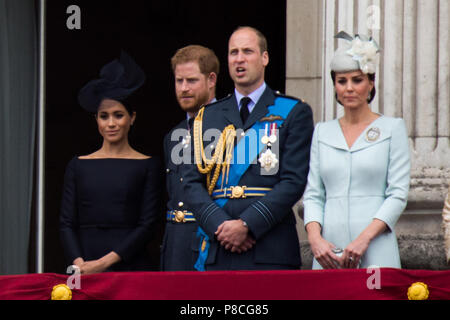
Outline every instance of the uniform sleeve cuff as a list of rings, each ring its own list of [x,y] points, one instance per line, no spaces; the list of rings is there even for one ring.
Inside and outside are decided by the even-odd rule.
[[[199,221],[198,221],[200,225],[210,238],[214,238],[215,233],[220,225],[224,222],[232,219],[223,209],[213,202],[211,202],[204,210]]]
[[[260,201],[255,201],[241,214],[240,218],[247,223],[249,230],[256,240],[262,236],[273,227],[277,223],[270,209],[265,204]]]

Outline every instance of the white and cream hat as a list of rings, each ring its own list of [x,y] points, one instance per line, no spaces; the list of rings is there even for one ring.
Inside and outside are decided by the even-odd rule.
[[[379,62],[379,56],[378,54],[380,50],[378,45],[372,37],[368,37],[364,35],[356,35],[352,37],[345,32],[341,31],[334,37],[341,39],[347,40],[347,42],[336,50],[330,65],[332,71],[339,72],[346,72],[360,70],[366,74],[372,74],[376,72],[376,68]]]

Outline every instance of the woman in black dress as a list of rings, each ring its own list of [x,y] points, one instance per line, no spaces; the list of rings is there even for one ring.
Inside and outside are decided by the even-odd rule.
[[[151,270],[151,262],[146,248],[152,233],[152,228],[157,221],[159,206],[160,172],[159,161],[136,151],[128,143],[128,132],[136,117],[136,113],[126,106],[125,99],[142,85],[146,78],[143,72],[128,55],[122,52],[120,59],[112,62],[103,67],[100,74],[101,78],[89,82],[79,93],[79,102],[87,111],[95,113],[99,132],[103,138],[102,147],[94,153],[72,158],[66,169],[60,219],[60,235],[68,263],[78,266],[82,274],[87,274],[108,271]]]

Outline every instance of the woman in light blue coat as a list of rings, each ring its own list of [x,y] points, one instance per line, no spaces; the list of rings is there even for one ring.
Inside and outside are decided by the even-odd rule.
[[[375,41],[364,36],[352,37],[342,32],[337,37],[346,39],[349,43],[337,50],[331,63],[331,75],[335,86],[336,98],[344,107],[344,116],[339,119],[317,124],[313,136],[308,182],[304,196],[305,215],[304,220],[314,258],[313,269],[346,268],[368,267],[372,266],[401,268],[400,257],[394,227],[406,204],[408,195],[410,176],[410,166],[408,137],[404,121],[399,118],[388,117],[371,111],[369,104],[375,96],[374,81],[379,49]]]

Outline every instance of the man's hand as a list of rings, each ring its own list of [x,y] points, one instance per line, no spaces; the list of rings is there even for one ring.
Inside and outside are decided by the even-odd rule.
[[[235,246],[231,248],[231,252],[241,253],[250,250],[256,243],[256,241],[249,235],[247,235],[247,237],[244,241],[240,246],[236,247]]]
[[[215,234],[217,239],[220,243],[227,250],[240,253],[249,250],[253,246],[255,242],[248,234],[248,227],[244,225],[243,221],[240,219],[235,220],[228,220],[221,224],[218,228]]]

